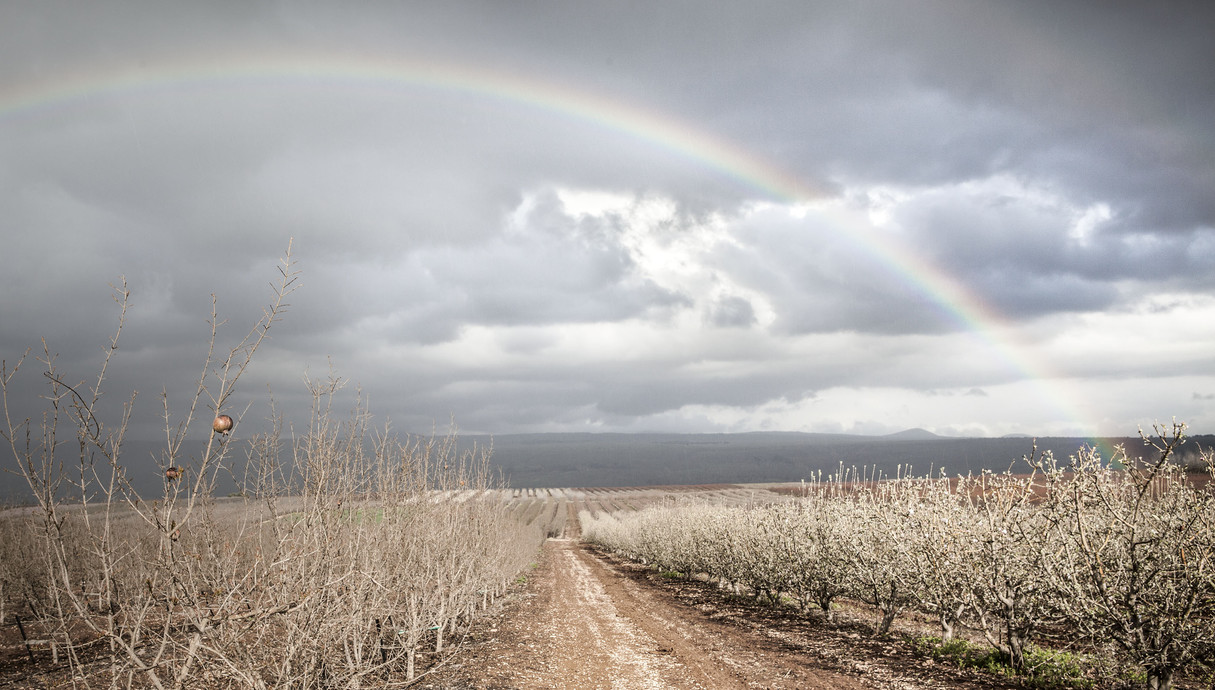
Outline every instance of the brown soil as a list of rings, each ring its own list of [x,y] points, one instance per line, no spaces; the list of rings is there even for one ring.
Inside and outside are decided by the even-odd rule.
[[[416,688],[473,688],[489,690],[557,688],[1000,688],[996,679],[956,669],[915,656],[902,641],[874,639],[867,627],[832,625],[783,608],[764,606],[724,593],[711,583],[667,577],[647,568],[616,559],[581,543],[575,534],[547,541],[539,564],[512,602],[468,637],[460,654],[418,681]]]

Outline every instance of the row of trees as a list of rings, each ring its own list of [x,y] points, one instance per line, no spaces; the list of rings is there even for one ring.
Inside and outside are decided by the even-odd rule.
[[[230,409],[234,389],[272,325],[281,317],[296,277],[288,252],[273,303],[243,341],[224,355],[208,354],[194,398],[175,418],[164,401],[165,445],[157,462],[163,485],[154,495],[141,494],[130,481],[124,445],[132,403],[106,420],[99,404],[106,365],[92,385],[67,382],[48,351],[40,358],[49,387],[42,422],[13,418],[8,392],[24,361],[0,367],[5,416],[0,432],[37,505],[32,510],[10,511],[0,524],[0,617],[22,620],[22,634],[38,639],[60,665],[92,686],[178,688],[204,683],[254,688],[384,687],[416,678],[419,655],[440,655],[483,607],[530,562],[544,536],[510,517],[488,470],[489,449],[458,450],[454,437],[402,438],[373,430],[361,404],[347,417],[332,410],[341,381],[308,382],[314,405],[306,425],[289,435],[277,416],[268,432],[239,439],[219,412]],[[214,490],[221,476],[237,476],[242,487],[240,498],[216,499]],[[205,447],[189,454],[188,433],[207,424]],[[123,287],[117,298],[125,316],[127,293]],[[212,312],[212,349],[219,321]]]
[[[1028,642],[1059,643],[1060,635],[1084,640],[1084,647],[1145,675],[1151,688],[1169,688],[1175,673],[1190,666],[1215,667],[1215,484],[1210,483],[1212,454],[1204,450],[1208,474],[1192,476],[1169,460],[1184,440],[1184,425],[1175,424],[1150,441],[1151,463],[1130,459],[1122,448],[1111,463],[1085,448],[1063,464],[1048,455],[1030,455],[1030,471],[948,479],[904,478],[867,483],[845,475],[809,485],[803,497],[791,502],[743,508],[696,504],[657,506],[632,515],[583,515],[585,538],[631,558],[668,570],[706,574],[723,584],[776,602],[783,596],[833,617],[832,603],[842,597],[864,601],[881,613],[875,628],[884,634],[903,611],[917,610],[938,620],[943,638],[950,639],[962,628],[977,632],[1005,654],[1014,667],[1023,667]]]

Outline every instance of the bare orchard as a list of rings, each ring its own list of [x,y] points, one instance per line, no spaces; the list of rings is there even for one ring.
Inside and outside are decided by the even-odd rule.
[[[532,559],[543,537],[536,525],[514,520],[493,488],[486,449],[458,450],[454,437],[400,438],[369,428],[369,415],[359,405],[346,417],[332,410],[340,380],[307,381],[313,403],[310,417],[286,434],[282,418],[275,418],[270,431],[240,438],[231,395],[269,332],[285,311],[298,274],[287,251],[269,307],[238,344],[225,352],[216,346],[221,319],[212,309],[210,343],[193,398],[175,409],[163,395],[164,442],[153,462],[162,482],[157,491],[136,490],[126,441],[135,395],[116,409],[103,394],[108,364],[119,343],[129,295],[125,286],[115,289],[121,317],[98,374],[86,382],[58,370],[50,349],[0,365],[6,469],[24,477],[34,507],[4,514],[0,545],[0,623],[5,625],[4,680],[20,684],[123,687],[356,688],[406,684],[435,661]],[[40,417],[18,418],[10,382],[37,366],[48,384]],[[214,490],[222,476],[238,477],[241,499],[216,499]]]
[[[1078,683],[1142,684],[1167,689],[1180,672],[1210,678],[1215,660],[1215,488],[1210,482],[1212,454],[1204,450],[1208,473],[1195,477],[1169,460],[1184,438],[1184,426],[1177,424],[1146,441],[1156,453],[1153,462],[1136,463],[1119,451],[1113,469],[1092,450],[1082,450],[1063,464],[1048,456],[1028,458],[1029,474],[989,474],[952,480],[915,478],[866,483],[846,474],[807,486],[798,500],[767,505],[733,506],[697,501],[654,506],[634,513],[585,514],[585,538],[621,555],[665,571],[706,576],[724,588],[778,605],[785,601],[805,611],[816,610],[830,622],[842,600],[861,602],[872,609],[876,634],[887,634],[897,618],[910,614],[932,617],[941,640],[949,644],[960,632],[983,640],[1012,671],[1032,677],[1043,668],[1059,669],[1048,657],[1063,650]]]

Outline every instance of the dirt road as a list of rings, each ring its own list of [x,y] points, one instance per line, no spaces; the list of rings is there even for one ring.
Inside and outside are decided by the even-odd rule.
[[[901,643],[872,640],[868,631],[826,626],[801,616],[731,599],[706,582],[665,579],[659,574],[596,552],[571,536],[547,541],[542,559],[516,600],[469,641],[459,656],[419,682],[418,687],[503,689],[570,688],[991,688],[993,684],[909,655]]]

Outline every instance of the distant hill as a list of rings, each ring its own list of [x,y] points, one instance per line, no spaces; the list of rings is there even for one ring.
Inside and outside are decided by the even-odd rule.
[[[796,481],[836,472],[841,468],[866,468],[886,475],[938,473],[943,470],[949,475],[1028,468],[1021,458],[1033,452],[1035,442],[1032,438],[952,438],[938,436],[920,429],[886,436],[768,432],[733,434],[556,434],[493,436],[493,464],[517,487],[595,487],[786,481]],[[1049,451],[1063,461],[1094,440],[1082,438],[1037,438],[1037,452]],[[1113,445],[1123,444],[1132,455],[1145,454],[1140,439],[1126,437],[1095,440],[1104,457],[1110,456]],[[1196,436],[1184,448],[1190,452],[1215,446],[1215,436]],[[490,437],[465,437],[461,443],[489,443]]]
[[[458,440],[462,448],[493,443],[492,465],[515,487],[620,487],[657,485],[795,481],[829,475],[844,468],[860,468],[886,476],[945,472],[951,476],[982,471],[1028,468],[1021,459],[1033,450],[1035,441],[1027,437],[981,438],[946,438],[918,428],[884,436],[783,432],[765,432],[730,434],[665,434],[573,433],[464,436]],[[162,443],[131,441],[123,448],[127,474],[139,492],[148,497],[162,490],[164,480],[153,459],[161,454]],[[1063,460],[1094,440],[1081,438],[1037,438],[1037,451],[1050,451]],[[234,451],[229,469],[221,473],[215,493],[222,496],[234,490],[244,474],[244,445]],[[0,502],[28,502],[28,488],[18,476],[0,471]],[[1148,454],[1139,438],[1108,438],[1095,441],[1107,459],[1114,444],[1122,444],[1134,455]],[[1215,448],[1215,436],[1193,436],[1183,448],[1184,454],[1195,455],[1199,447]],[[200,443],[187,449],[182,464],[201,451]],[[281,462],[290,464],[290,452],[285,451]]]
[[[921,428],[920,427],[884,435],[883,438],[894,440],[933,440],[940,439],[945,437],[939,435]]]

